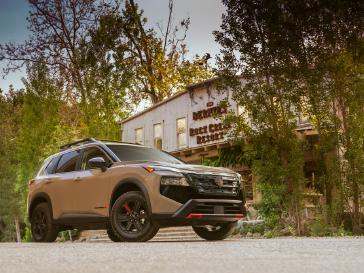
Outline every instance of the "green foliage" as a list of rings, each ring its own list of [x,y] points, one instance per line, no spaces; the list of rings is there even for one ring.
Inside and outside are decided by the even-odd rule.
[[[213,166],[220,167],[218,166],[229,167],[233,167],[238,164],[247,166],[252,167],[253,163],[257,156],[254,150],[250,146],[240,143],[230,148],[223,149],[219,152],[218,156],[213,158],[205,158],[202,164],[209,166]]]
[[[19,202],[20,197],[18,192],[14,189],[14,183],[16,180],[16,165],[18,161],[16,155],[16,145],[18,138],[19,126],[21,119],[21,109],[23,101],[23,91],[16,91],[11,86],[8,93],[4,95],[0,89],[0,174],[0,240],[15,240],[14,231],[15,230],[14,219],[20,215]]]
[[[112,56],[113,66],[117,68],[123,66],[127,68],[127,72],[131,75],[128,91],[129,100],[137,104],[143,99],[149,100],[154,104],[168,97],[177,92],[184,90],[187,85],[206,79],[211,78],[213,74],[212,69],[207,62],[210,55],[205,55],[204,57],[196,56],[191,60],[185,58],[188,51],[185,42],[186,35],[190,24],[189,18],[183,20],[177,25],[173,25],[171,19],[173,15],[173,1],[169,1],[169,19],[165,29],[159,26],[160,34],[153,28],[148,28],[148,21],[139,7],[133,0],[126,1],[124,6],[120,12],[110,12],[104,15],[100,19],[100,25],[94,34],[94,40],[100,47],[108,50]]]
[[[320,219],[318,219],[309,225],[309,236],[317,237],[332,236],[348,236],[352,235],[352,232],[345,230],[343,226],[332,226],[328,225],[325,220]]]
[[[30,226],[27,225],[25,228],[24,238],[23,236],[22,241],[23,242],[32,242],[32,235],[31,231]]]
[[[245,237],[260,238],[266,238],[268,239],[279,236],[279,230],[277,227],[273,228],[264,222],[260,223],[253,223],[255,224],[248,223],[244,223],[238,228],[237,233]]]
[[[71,230],[61,231],[58,236],[59,237],[61,241],[69,241],[77,240],[79,238],[80,232],[79,230],[75,229]]]
[[[233,97],[246,109],[246,115],[229,118],[236,136],[244,136],[258,151],[258,157],[261,162],[256,165],[256,174],[262,191],[268,193],[268,200],[275,205],[282,202],[290,218],[294,217],[298,229],[300,220],[301,193],[304,180],[302,173],[303,158],[299,148],[301,144],[294,140],[295,118],[299,113],[309,116],[314,127],[319,133],[318,140],[313,146],[313,155],[316,163],[317,188],[325,194],[327,223],[333,222],[337,214],[347,210],[352,211],[357,229],[360,222],[360,201],[364,183],[364,153],[362,152],[364,144],[364,99],[363,86],[364,42],[362,34],[364,23],[362,16],[364,9],[364,1],[310,1],[224,0],[227,10],[220,31],[215,32],[216,39],[223,48],[219,63],[221,74],[227,85],[234,90]],[[282,189],[286,198],[277,202],[277,196]],[[239,72],[243,75],[244,83],[235,77]],[[338,198],[333,195],[336,191]]]
[[[246,236],[248,233],[253,234],[258,234],[261,236],[265,234],[266,230],[266,225],[263,223],[253,224],[249,224],[245,223],[243,224],[242,224],[238,230],[239,234]]]
[[[43,161],[50,155],[58,150],[61,143],[72,139],[76,136],[74,127],[69,124],[64,124],[65,120],[63,119],[62,112],[67,105],[62,102],[60,91],[48,77],[46,66],[34,66],[29,71],[28,76],[28,80],[24,82],[26,87],[22,109],[19,133],[15,149],[18,163],[16,170],[15,190],[21,197],[19,205],[23,214],[26,210],[26,201],[28,185],[28,181],[35,175]]]

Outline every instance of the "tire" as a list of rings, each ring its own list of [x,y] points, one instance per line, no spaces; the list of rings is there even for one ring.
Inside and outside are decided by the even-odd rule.
[[[107,227],[107,234],[110,240],[114,242],[122,242],[115,234],[113,230],[109,224]]]
[[[110,225],[115,236],[118,240],[126,242],[144,242],[153,238],[160,228],[152,221],[151,216],[146,199],[141,192],[133,191],[120,195],[113,205],[110,216]]]
[[[235,228],[236,224],[236,222],[231,222],[233,223],[227,223],[210,226],[193,226],[193,229],[198,236],[206,240],[211,241],[223,240],[229,236],[230,235],[231,235]]]
[[[35,208],[32,213],[30,221],[31,223],[31,227],[32,237],[34,242],[54,242],[58,235],[58,230],[56,226],[52,222],[53,220],[50,206],[46,203],[39,203]]]

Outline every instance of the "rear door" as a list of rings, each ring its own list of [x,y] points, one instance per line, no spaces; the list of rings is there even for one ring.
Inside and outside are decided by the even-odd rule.
[[[72,197],[72,190],[74,185],[75,173],[79,168],[80,162],[80,158],[81,150],[75,150],[65,153],[58,157],[57,166],[52,168],[54,169],[47,175],[45,183],[45,190],[49,195],[51,199],[53,210],[53,215],[55,219],[59,218],[60,216],[74,212],[74,201]]]
[[[99,169],[92,169],[87,162],[92,158],[99,157],[103,157],[106,162],[110,163],[111,161],[110,157],[100,148],[96,146],[83,148],[80,170],[75,173],[75,182],[73,188],[73,194],[74,201],[79,213],[106,216],[108,215],[109,197],[110,186],[108,174],[107,170],[104,172]]]

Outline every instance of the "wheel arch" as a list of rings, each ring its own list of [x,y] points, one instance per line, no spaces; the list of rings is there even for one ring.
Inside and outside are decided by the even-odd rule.
[[[151,205],[149,195],[147,190],[145,186],[142,182],[137,179],[132,178],[128,178],[121,181],[116,184],[113,189],[110,200],[109,208],[109,212],[110,212],[114,203],[119,196],[127,192],[132,191],[139,191],[143,194],[146,199],[149,211],[151,212]]]
[[[41,192],[36,194],[35,194],[30,203],[28,213],[28,219],[30,220],[35,207],[39,204],[42,203],[48,203],[50,207],[50,212],[53,220],[53,212],[52,203],[50,198],[49,195],[43,192]]]

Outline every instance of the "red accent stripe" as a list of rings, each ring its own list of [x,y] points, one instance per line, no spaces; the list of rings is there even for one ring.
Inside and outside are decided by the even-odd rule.
[[[192,213],[190,214],[186,217],[187,219],[196,218],[200,219],[203,218],[203,214],[196,214]],[[242,214],[235,214],[234,217],[238,219],[244,218],[244,215]]]
[[[199,219],[203,217],[203,215],[201,214],[194,214],[193,213],[189,214],[186,218],[188,219],[195,218],[199,218]]]
[[[125,204],[123,207],[127,210],[128,214],[129,213],[132,211],[128,205],[129,204]]]

